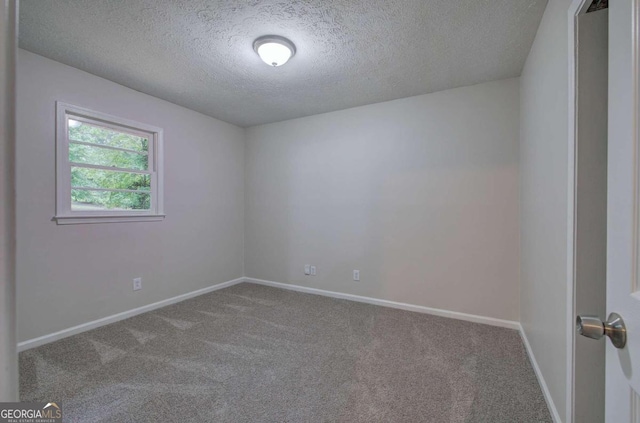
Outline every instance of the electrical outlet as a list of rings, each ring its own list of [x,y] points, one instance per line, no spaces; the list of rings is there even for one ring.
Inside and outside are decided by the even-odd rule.
[[[310,266],[310,272],[311,276],[315,276],[317,275],[316,266]]]
[[[141,290],[142,288],[142,278],[138,277],[133,279],[133,289],[134,291]]]
[[[356,281],[360,281],[360,271],[358,270],[353,270],[353,280]]]
[[[310,265],[306,264],[304,266],[304,274],[306,275],[310,275],[311,273],[310,267],[311,267]]]

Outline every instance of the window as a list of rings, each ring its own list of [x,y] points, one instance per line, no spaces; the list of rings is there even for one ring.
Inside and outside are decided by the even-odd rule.
[[[130,121],[59,102],[57,102],[57,126],[56,151],[57,157],[56,180],[57,197],[56,206],[56,221],[61,224],[145,221],[163,219],[162,194],[162,129]]]

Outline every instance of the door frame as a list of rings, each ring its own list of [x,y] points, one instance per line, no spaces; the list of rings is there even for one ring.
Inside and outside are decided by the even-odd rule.
[[[576,304],[576,210],[577,159],[578,135],[577,125],[578,117],[578,86],[577,72],[578,46],[578,17],[585,12],[591,4],[593,0],[573,0],[568,10],[568,146],[567,214],[567,258],[566,281],[567,286],[566,327],[566,362],[567,366],[566,379],[566,408],[565,423],[573,423],[575,419],[574,415],[575,405],[575,393],[574,389],[575,377],[575,326]]]
[[[19,0],[0,0],[0,66],[4,71],[0,77],[0,199],[0,267],[0,401],[11,402],[18,400],[18,364],[16,334],[16,291],[15,268],[16,247],[15,224],[15,153],[16,139],[15,128],[16,76],[18,21]]]

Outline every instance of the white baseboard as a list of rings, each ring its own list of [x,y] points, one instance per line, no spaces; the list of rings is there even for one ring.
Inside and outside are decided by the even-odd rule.
[[[552,416],[554,423],[562,423],[562,419],[561,419],[544,378],[536,360],[534,354],[523,327],[519,324],[519,331],[521,336],[531,363],[542,391],[549,410]]]
[[[245,282],[245,277],[232,280],[170,298],[130,310],[85,323],[53,333],[18,343],[17,348],[19,352],[46,344],[80,333],[135,316],[150,311],[176,303],[204,294]]]
[[[259,279],[245,277],[244,280],[247,282],[295,291],[354,301],[364,303],[399,309],[445,317],[506,328],[520,330],[520,326],[519,322],[457,312],[404,303],[362,296],[312,288]]]

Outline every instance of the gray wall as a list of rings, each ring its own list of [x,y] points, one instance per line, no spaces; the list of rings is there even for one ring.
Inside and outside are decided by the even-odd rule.
[[[244,130],[234,126],[124,87],[81,71],[21,50],[18,57],[17,190],[17,300],[19,342],[243,276]],[[51,220],[55,212],[55,104],[58,100],[164,128],[165,166],[165,221],[157,222],[58,226]],[[132,277],[143,277],[143,291],[132,292]]]
[[[571,0],[551,0],[546,9],[521,77],[520,107],[521,241],[520,320],[559,414],[564,420],[566,411],[567,339],[567,237],[568,149],[568,10]]]
[[[510,320],[519,320],[518,122],[519,118],[519,79],[509,79],[251,128],[247,130],[246,155],[245,276]],[[317,265],[318,276],[303,276],[303,264]],[[352,269],[361,270],[361,282],[352,281]]]

